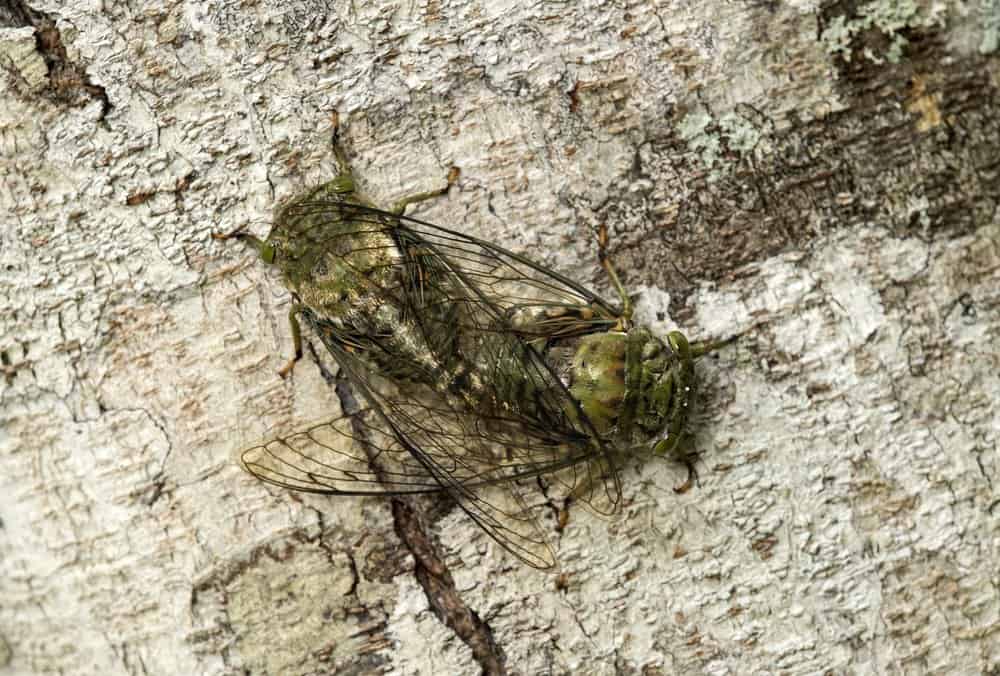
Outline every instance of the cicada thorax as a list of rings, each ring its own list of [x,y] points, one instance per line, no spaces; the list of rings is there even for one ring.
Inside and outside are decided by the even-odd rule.
[[[625,448],[648,446],[658,453],[670,453],[676,449],[687,420],[693,380],[693,364],[686,339],[678,332],[672,332],[665,343],[645,327],[636,327],[626,332],[612,331],[585,336],[580,339],[570,363],[567,377],[569,391],[599,435],[614,441],[616,447]]]

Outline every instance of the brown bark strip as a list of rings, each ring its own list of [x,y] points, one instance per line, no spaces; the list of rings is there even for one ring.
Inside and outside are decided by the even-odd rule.
[[[491,628],[478,614],[463,601],[455,586],[454,580],[409,500],[401,497],[393,497],[391,503],[395,532],[413,555],[415,563],[414,573],[426,596],[431,610],[440,621],[454,632],[470,649],[484,676],[502,676],[508,674],[505,667],[506,657],[494,638]],[[321,371],[327,381],[333,383],[343,411],[350,414],[360,413],[360,407],[347,379],[341,373],[334,377],[321,365]],[[369,463],[374,473],[381,479],[384,470],[369,452]],[[359,423],[354,426],[355,439],[365,439],[365,428]]]
[[[396,533],[411,551],[416,562],[415,575],[425,592],[432,611],[439,620],[453,631],[468,646],[485,676],[497,676],[506,674],[505,656],[495,640],[491,628],[476,612],[465,604],[455,587],[454,581],[447,567],[441,559],[421,523],[418,516],[408,501],[401,498],[393,498],[392,511]]]

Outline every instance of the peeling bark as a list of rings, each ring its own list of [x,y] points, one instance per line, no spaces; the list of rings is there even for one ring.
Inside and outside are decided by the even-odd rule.
[[[62,41],[61,33],[54,20],[47,14],[34,9],[22,0],[7,0],[0,4],[0,27],[30,27],[34,29],[36,51],[44,61],[47,71],[48,85],[45,92],[57,103],[68,105],[82,105],[93,98],[102,103],[101,120],[106,116],[111,106],[104,88],[93,83],[81,65],[70,60]]]

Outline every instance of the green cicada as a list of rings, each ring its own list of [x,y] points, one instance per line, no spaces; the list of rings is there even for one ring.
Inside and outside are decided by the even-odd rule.
[[[334,134],[334,149],[341,173],[282,207],[266,241],[239,231],[230,235],[253,245],[265,263],[278,266],[294,298],[290,318],[296,355],[282,371],[283,376],[302,355],[301,321],[318,336],[355,389],[363,408],[243,451],[244,468],[263,481],[301,491],[338,495],[390,495],[445,492],[501,546],[534,568],[551,568],[556,560],[523,489],[522,480],[544,475],[568,497],[586,502],[599,513],[615,513],[621,496],[618,468],[630,452],[677,455],[693,397],[694,361],[717,345],[691,343],[677,330],[662,339],[631,322],[632,306],[601,246],[602,260],[622,303],[613,305],[578,283],[494,244],[402,214],[408,205],[445,193],[448,188],[405,198],[388,211],[379,210],[358,193],[345,155]]]

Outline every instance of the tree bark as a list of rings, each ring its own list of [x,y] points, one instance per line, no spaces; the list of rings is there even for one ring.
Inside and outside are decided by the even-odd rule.
[[[368,674],[1000,673],[1000,461],[997,448],[1000,389],[1000,111],[997,2],[541,2],[247,0],[243,2],[67,3],[6,0],[0,4],[0,205],[0,664],[11,674]],[[622,473],[625,508],[614,520],[573,509],[565,529],[551,531],[561,570],[552,576],[521,566],[459,512],[430,500],[331,499],[271,489],[244,473],[234,458],[249,443],[321,420],[339,405],[335,388],[310,356],[284,381],[275,374],[291,353],[287,290],[248,250],[210,237],[245,224],[263,237],[277,203],[333,175],[329,118],[335,111],[363,189],[382,203],[442,185],[452,164],[463,173],[447,197],[419,206],[419,217],[499,243],[612,296],[597,260],[596,228],[609,227],[611,255],[645,322],[663,334],[677,325],[693,338],[740,338],[697,366],[701,383],[691,445],[698,453],[696,486],[677,495],[685,468],[656,458],[630,463]]]

